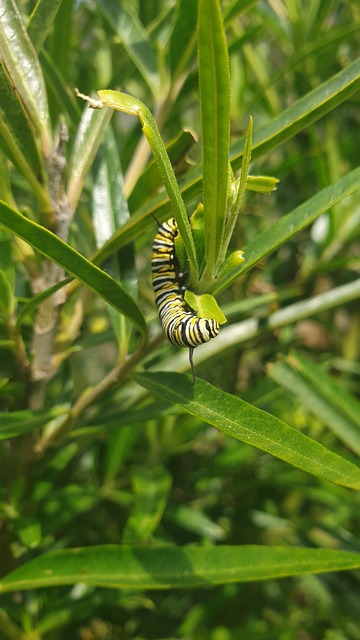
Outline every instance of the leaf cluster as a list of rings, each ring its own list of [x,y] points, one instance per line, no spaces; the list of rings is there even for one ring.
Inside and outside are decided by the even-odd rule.
[[[70,2],[66,0],[2,0],[0,19],[0,447],[1,575],[0,636],[5,638],[57,640],[64,637],[244,639],[301,637],[359,640],[359,600],[359,499],[359,293],[360,173],[357,141],[360,70],[357,2],[287,0],[281,4],[245,0],[182,0]],[[228,322],[216,339],[196,349],[197,381],[192,386],[187,353],[164,342],[154,306],[151,284],[151,242],[156,230],[153,217],[162,220],[176,214],[190,283],[189,300],[206,314],[195,294],[216,295]],[[76,96],[76,88],[96,101],[121,109],[92,109]]]

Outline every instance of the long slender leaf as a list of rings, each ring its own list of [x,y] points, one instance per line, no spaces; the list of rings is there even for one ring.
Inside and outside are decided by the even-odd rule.
[[[112,116],[111,110],[96,110],[85,107],[77,132],[69,162],[68,175],[67,195],[71,206],[75,209],[77,205],[80,194],[83,188],[85,178],[93,162]]]
[[[42,157],[39,152],[34,136],[34,131],[28,116],[20,99],[19,95],[14,89],[8,74],[4,66],[0,64],[0,93],[1,97],[0,106],[0,144],[8,158],[10,158],[13,163],[29,182],[42,205],[46,209],[50,208],[49,198],[43,186],[45,171]]]
[[[39,137],[42,141],[45,154],[49,154],[51,149],[50,122],[45,85],[37,55],[29,38],[14,0],[2,0],[0,12],[0,50],[1,56],[14,85],[35,128]]]
[[[17,437],[23,434],[40,428],[56,418],[66,415],[68,409],[64,407],[58,407],[56,406],[51,409],[32,411],[28,410],[0,413],[0,440],[3,440]]]
[[[45,290],[36,295],[28,302],[24,305],[19,314],[16,321],[19,326],[24,318],[33,313],[39,306],[43,301],[47,299],[52,295],[71,282],[71,278],[66,278]]]
[[[138,306],[133,300],[122,288],[119,283],[114,280],[107,274],[90,262],[83,256],[47,229],[31,221],[9,207],[4,203],[0,202],[0,223],[27,242],[41,253],[60,266],[89,287],[116,309],[130,319],[140,330],[142,334],[146,335],[146,327],[144,318]]]
[[[44,176],[44,171],[43,162],[34,138],[34,132],[29,120],[28,116],[19,97],[18,93],[14,91],[10,78],[3,65],[0,65],[0,90],[1,94],[0,109],[3,123],[1,126],[1,142],[6,144],[6,148],[15,164],[22,170],[26,162],[26,171],[25,175],[31,172],[35,175]],[[21,163],[16,162],[19,156],[23,159]],[[8,130],[8,134],[4,130],[4,126]]]
[[[98,94],[104,106],[137,116],[140,120],[144,134],[148,141],[157,164],[161,177],[169,198],[173,215],[176,217],[177,222],[189,259],[189,269],[191,274],[197,279],[198,269],[195,246],[186,209],[179,190],[174,171],[171,164],[163,141],[155,121],[148,108],[139,100],[126,94],[109,90],[99,90]]]
[[[283,360],[268,365],[267,369],[269,376],[290,394],[301,401],[302,406],[307,407],[310,412],[315,415],[336,434],[338,438],[356,453],[360,455],[360,436],[358,424],[360,413],[360,408],[357,403],[356,421],[352,421],[348,415],[347,406],[352,411],[356,406],[356,400],[347,394],[345,390],[337,386],[333,380],[319,367],[294,355]]]
[[[203,192],[205,231],[205,254],[206,258],[205,277],[212,279],[215,275],[217,260],[221,247],[225,221],[228,186],[230,119],[230,74],[227,48],[218,0],[199,0],[198,35],[199,71],[203,161]]]
[[[176,20],[171,38],[169,51],[170,65],[173,81],[177,79],[180,73],[183,72],[188,62],[195,47],[196,41],[197,9],[197,0],[180,0],[177,4],[177,15]]]
[[[27,26],[28,34],[37,52],[39,52],[42,46],[52,29],[54,20],[63,0],[38,0],[29,19]]]
[[[160,589],[206,587],[213,585],[256,581],[308,574],[360,568],[360,554],[329,549],[311,549],[291,547],[270,547],[252,545],[208,547],[156,547],[101,545],[97,546],[54,551],[37,558],[12,572],[0,582],[0,593],[45,587],[81,583],[109,588],[142,589]]]
[[[328,450],[323,446],[275,417],[247,403],[239,398],[217,389],[202,379],[197,379],[195,385],[191,384],[190,377],[175,373],[159,372],[134,374],[135,380],[150,391],[164,399],[181,406],[183,410],[202,419],[230,436],[259,448],[305,471],[323,479],[355,489],[360,489],[360,469],[346,460]]]

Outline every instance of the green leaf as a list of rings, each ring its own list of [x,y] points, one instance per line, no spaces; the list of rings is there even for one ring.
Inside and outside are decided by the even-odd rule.
[[[306,407],[334,432],[340,440],[356,453],[360,455],[360,435],[359,431],[360,405],[343,387],[337,385],[333,379],[320,367],[308,361],[297,354],[293,354],[284,360],[268,365],[267,370],[269,376],[288,392],[300,400],[302,405]]]
[[[172,478],[165,468],[158,466],[148,469],[139,467],[132,470],[131,479],[135,501],[135,507],[126,524],[123,534],[123,544],[135,544],[146,539],[153,534],[159,524],[166,506],[170,494],[172,483]]]
[[[77,205],[80,194],[83,188],[85,178],[93,162],[112,116],[111,110],[97,110],[85,108],[78,128],[71,155],[69,160],[67,194],[70,205],[75,209]]]
[[[38,0],[35,5],[28,22],[27,27],[27,31],[30,39],[37,52],[39,52],[47,37],[52,30],[54,21],[57,13],[63,1],[64,0]]]
[[[205,251],[206,261],[204,279],[211,280],[215,275],[217,258],[220,251],[225,221],[227,202],[229,159],[230,112],[230,77],[227,47],[218,0],[199,0],[198,30],[199,72],[201,119],[203,156],[203,197],[205,224]]]
[[[219,307],[214,297],[209,294],[198,295],[188,289],[185,292],[185,300],[190,308],[194,310],[199,318],[208,318],[216,320],[220,324],[224,324],[227,322],[226,318]]]
[[[189,261],[190,277],[197,279],[198,269],[194,242],[185,206],[183,202],[172,166],[163,141],[155,121],[148,108],[139,100],[126,94],[110,90],[98,90],[98,94],[104,106],[134,115],[139,117],[143,131],[149,143],[170,201],[172,212],[176,219],[180,233],[186,249]]]
[[[8,280],[3,270],[0,268],[0,315],[3,314],[6,318],[10,318],[15,308],[15,301],[12,289]]]
[[[107,274],[90,262],[83,256],[47,229],[29,220],[0,201],[0,223],[27,242],[41,253],[70,273],[74,277],[88,286],[112,306],[131,320],[138,328],[145,337],[146,327],[144,318],[138,306],[133,300],[122,288],[119,283],[114,280]]]
[[[48,198],[41,184],[45,172],[42,158],[39,152],[34,136],[34,131],[28,116],[20,99],[19,94],[15,91],[10,78],[4,66],[0,64],[0,92],[1,96],[0,107],[0,143],[5,153],[30,183],[33,189],[35,194],[46,207],[50,207]]]
[[[102,246],[112,235],[119,228],[128,220],[130,216],[123,189],[124,180],[117,147],[114,135],[110,127],[106,132],[104,140],[100,148],[94,167],[95,174],[92,192],[92,218],[96,243],[98,247]],[[138,292],[134,250],[133,245],[127,245],[122,251],[112,257],[107,266],[107,272],[117,280],[121,280],[124,290],[135,299]],[[133,326],[121,315],[117,314],[114,310],[110,310],[110,315],[114,330],[119,346],[119,358],[126,358],[128,351],[128,341]]]
[[[190,377],[181,374],[166,372],[133,374],[136,381],[150,391],[168,401],[181,406],[183,410],[201,419],[219,429],[228,435],[258,448],[299,468],[320,478],[354,489],[360,489],[360,469],[346,460],[328,450],[323,446],[300,432],[292,428],[281,420],[247,403],[239,398],[217,389],[204,380],[198,378],[193,386]]]
[[[129,210],[134,211],[139,208],[142,204],[148,200],[150,196],[157,192],[162,185],[161,178],[155,159],[153,159],[147,165],[145,169],[139,177],[132,191],[128,198]],[[189,150],[196,144],[197,140],[194,132],[190,130],[183,130],[175,137],[166,144],[166,150],[169,156],[170,161],[177,174],[187,168],[186,155]]]
[[[177,15],[173,31],[171,37],[169,54],[172,79],[173,83],[185,69],[189,61],[191,61],[193,51],[196,44],[197,8],[197,0],[180,0],[177,4]]]
[[[32,411],[28,410],[24,410],[2,413],[0,413],[0,440],[3,440],[16,437],[39,428],[47,424],[51,421],[68,413],[68,409],[65,407],[56,407],[51,409]]]
[[[38,294],[33,297],[28,303],[24,305],[19,314],[16,321],[17,325],[20,325],[24,318],[33,313],[39,306],[43,301],[47,299],[72,281],[72,278],[67,278],[42,291]]]
[[[11,153],[11,158],[16,162],[19,154],[23,155],[23,162],[20,166],[21,170],[25,161],[34,174],[38,174],[39,170],[43,174],[44,170],[41,158],[34,137],[34,132],[19,96],[12,85],[11,80],[2,64],[0,67],[0,85],[1,95],[0,110],[3,121],[2,128],[2,142],[6,144],[5,149]],[[5,133],[4,127],[8,129],[8,134]]]
[[[298,353],[292,352],[288,359],[289,364],[303,375],[307,379],[319,388],[326,399],[336,407],[360,428],[360,402],[332,377],[321,368],[308,360]],[[359,439],[360,435],[358,431]]]
[[[40,60],[49,90],[51,90],[54,99],[58,105],[58,109],[62,116],[66,117],[66,122],[68,126],[77,132],[77,128],[82,114],[79,104],[76,100],[73,88],[68,86],[67,80],[63,76],[60,70],[53,60],[44,49],[39,55]]]
[[[51,128],[44,80],[37,55],[29,38],[14,0],[2,0],[0,16],[0,47],[1,57],[14,86],[20,98],[39,137],[42,141],[45,155],[49,154],[52,148],[51,137]]]
[[[356,168],[333,184],[327,187],[283,217],[258,236],[244,248],[245,263],[239,265],[238,269],[230,273],[218,283],[212,293],[216,294],[230,285],[240,275],[248,271],[256,264],[318,218],[323,213],[327,211],[360,188],[360,168]]]
[[[214,585],[273,579],[292,576],[360,568],[360,554],[335,550],[247,545],[241,546],[176,547],[164,546],[151,548],[139,546],[100,545],[95,547],[78,548],[54,551],[34,559],[6,576],[0,583],[0,593],[45,587],[81,583],[102,587],[120,589],[160,589],[206,587]]]
[[[119,3],[118,0],[97,0],[97,4],[108,21],[110,26],[118,35],[122,44],[133,62],[155,96],[160,90],[160,82],[157,70],[156,57],[150,41],[148,33],[139,19],[135,9],[130,3],[126,7],[125,3]]]

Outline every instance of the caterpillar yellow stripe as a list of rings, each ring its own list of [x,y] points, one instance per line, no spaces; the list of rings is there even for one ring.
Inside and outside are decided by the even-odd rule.
[[[159,225],[153,244],[152,267],[152,281],[160,319],[165,335],[175,345],[189,348],[189,356],[194,382],[195,378],[193,359],[193,351],[196,346],[207,342],[218,335],[220,328],[219,324],[215,319],[198,318],[195,312],[189,309],[184,299],[185,287],[183,283],[184,276],[179,269],[176,258],[174,241],[179,232],[175,218],[171,218],[165,222]]]

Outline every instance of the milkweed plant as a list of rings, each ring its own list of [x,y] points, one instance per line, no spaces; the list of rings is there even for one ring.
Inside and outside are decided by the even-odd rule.
[[[345,136],[340,149],[335,143],[343,129],[333,111],[360,88],[360,60],[345,57],[358,49],[358,30],[347,24],[327,33],[336,9],[288,10],[288,25],[277,5],[265,10],[262,3],[201,0],[128,4],[99,1],[95,6],[40,0],[26,14],[27,3],[3,0],[0,18],[0,197],[0,405],[2,550],[0,633],[9,638],[58,638],[64,629],[77,636],[81,624],[93,624],[94,611],[124,611],[141,637],[155,637],[157,631],[146,632],[136,611],[158,606],[158,616],[182,617],[165,594],[153,605],[144,593],[180,589],[193,593],[183,622],[173,635],[191,637],[200,633],[192,614],[200,604],[195,600],[202,589],[201,621],[213,620],[211,588],[220,588],[225,609],[232,607],[242,583],[355,569],[360,567],[358,548],[348,530],[356,517],[349,506],[360,484],[359,400],[357,391],[358,317],[354,309],[360,293],[354,244],[360,229],[356,196],[360,186],[360,168],[351,169],[353,136]],[[170,112],[187,104],[198,80],[201,140],[185,127],[164,143],[163,124]],[[252,44],[271,32],[274,47],[282,45],[277,61],[291,57],[280,78],[292,82],[285,107],[271,83],[267,47]],[[296,183],[279,190],[277,177],[252,174],[256,161],[289,143],[290,157],[265,173],[285,174],[297,165]],[[246,278],[263,269],[282,285],[277,292],[263,281],[255,296],[244,295]],[[72,37],[99,55],[79,57],[76,77],[67,59]],[[341,357],[330,352],[329,325],[335,322],[337,337],[348,320],[349,326]],[[231,111],[243,98],[253,115],[238,132],[233,124]],[[323,519],[309,508],[304,524],[300,506],[320,496],[332,515]],[[288,213],[268,211],[271,198],[284,205],[287,191],[297,205]],[[320,122],[331,176],[328,180],[317,137]],[[94,10],[103,18],[87,39],[83,30]],[[321,317],[328,333],[311,324],[310,337],[299,337],[305,323]],[[308,74],[317,69],[308,86],[297,70],[309,56]],[[256,370],[256,384],[241,385],[245,370]],[[233,53],[240,53],[251,82],[234,64]],[[99,59],[104,62],[102,78],[96,78],[97,93],[92,75]],[[311,151],[303,165],[296,135]],[[78,11],[84,18],[80,32],[69,28]],[[122,44],[116,74],[110,74],[110,50],[115,59]],[[201,147],[197,163],[191,167],[186,154]],[[194,472],[195,456],[205,456],[207,463]],[[261,482],[266,499],[255,508]],[[261,225],[254,215],[253,197],[261,211]],[[114,637],[125,637],[110,617]],[[120,118],[126,118],[123,139],[118,135]],[[242,87],[235,101],[229,86]],[[326,65],[337,58],[336,74]],[[349,130],[356,126],[349,106]],[[313,44],[299,42],[311,32]],[[242,634],[241,622],[236,622],[234,634]],[[258,536],[246,535],[251,523]],[[159,325],[155,299],[166,336]],[[305,348],[288,349],[292,341]],[[293,620],[286,608],[283,620]],[[319,190],[312,190],[316,173]]]

